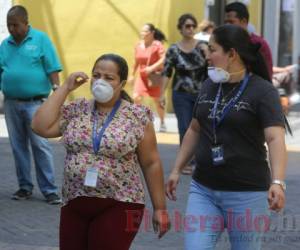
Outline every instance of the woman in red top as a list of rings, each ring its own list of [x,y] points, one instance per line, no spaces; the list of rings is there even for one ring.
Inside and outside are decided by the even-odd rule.
[[[135,74],[138,69],[138,74],[137,78],[134,83],[134,88],[133,97],[135,103],[140,103],[143,96],[148,96],[152,97],[156,105],[158,115],[159,115],[161,123],[160,124],[160,132],[166,132],[166,127],[164,121],[165,112],[164,107],[160,104],[159,99],[161,90],[161,86],[151,86],[151,83],[148,78],[148,75],[153,72],[158,72],[162,71],[163,67],[165,52],[162,42],[166,40],[165,35],[152,24],[148,23],[143,26],[141,33],[141,41],[136,45],[135,50],[135,61],[132,74],[131,80],[133,80]]]

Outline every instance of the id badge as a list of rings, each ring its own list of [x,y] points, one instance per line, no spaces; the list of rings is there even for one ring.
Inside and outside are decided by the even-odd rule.
[[[84,185],[90,187],[96,187],[97,183],[98,175],[98,169],[95,167],[91,167],[87,169],[85,179]]]
[[[221,145],[217,145],[212,147],[212,157],[213,165],[216,166],[220,165],[225,163],[224,154],[223,146]]]

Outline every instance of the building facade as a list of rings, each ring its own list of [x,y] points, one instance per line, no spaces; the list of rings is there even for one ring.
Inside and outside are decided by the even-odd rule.
[[[255,32],[263,36],[269,42],[273,57],[273,64],[279,66],[284,66],[298,63],[300,54],[300,1],[296,0],[245,0],[240,2],[247,4],[250,14],[250,22],[255,28]],[[224,14],[224,8],[226,4],[235,1],[229,0],[206,0],[204,8],[204,16],[209,19],[215,21],[217,25],[223,24]]]
[[[118,0],[66,0],[62,1],[44,0],[0,0],[0,41],[8,35],[6,27],[6,12],[14,4],[24,5],[28,10],[32,26],[46,32],[55,44],[64,67],[62,74],[62,80],[71,72],[81,70],[89,73],[93,63],[97,57],[103,53],[111,52],[120,54],[126,58],[130,66],[133,64],[133,49],[139,38],[139,33],[143,24],[149,22],[154,24],[166,34],[168,41],[165,45],[167,47],[181,37],[176,27],[178,17],[185,12],[189,12],[195,15],[200,22],[204,18],[213,20],[217,25],[223,24],[224,14],[224,6],[233,0],[151,0],[147,1],[133,0],[122,1]],[[300,1],[294,0],[244,0],[243,2],[248,6],[250,14],[250,22],[254,27],[256,32],[264,36],[269,43],[273,54],[273,64],[281,66],[297,63],[300,53]],[[75,92],[73,97],[90,94],[88,86]]]

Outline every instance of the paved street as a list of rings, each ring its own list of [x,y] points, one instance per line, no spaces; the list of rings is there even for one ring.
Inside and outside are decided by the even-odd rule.
[[[38,189],[35,188],[32,199],[25,201],[14,201],[10,199],[11,194],[17,189],[14,165],[7,137],[5,135],[5,127],[3,124],[3,117],[0,116],[0,230],[0,250],[58,250],[58,237],[59,207],[46,204]],[[285,211],[279,215],[272,214],[271,232],[266,235],[264,239],[264,249],[271,250],[277,250],[281,249],[290,250],[295,250],[300,249],[300,207],[299,190],[300,170],[299,166],[300,158],[299,149],[300,116],[296,113],[291,116],[291,121],[294,131],[294,138],[287,137],[287,141],[290,149],[289,154],[289,164],[287,174],[287,203]],[[147,222],[143,223],[131,249],[134,250],[183,250],[183,231],[179,228],[174,227],[176,215],[184,213],[190,177],[182,176],[178,192],[178,200],[175,202],[169,202],[168,206],[173,222],[173,227],[169,233],[159,241],[147,226]],[[178,137],[176,131],[176,123],[173,116],[168,116],[167,121],[168,129],[171,133],[163,134],[158,134],[159,148],[164,165],[165,176],[168,176],[177,150]],[[55,157],[56,175],[56,179],[59,185],[61,185],[64,153],[64,150],[58,141],[52,141]],[[224,250],[229,249],[227,235],[224,233],[218,245],[218,250]],[[147,197],[147,208],[151,211],[149,199]]]

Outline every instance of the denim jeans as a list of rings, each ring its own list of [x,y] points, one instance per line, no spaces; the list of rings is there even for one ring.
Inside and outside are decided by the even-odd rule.
[[[180,145],[182,142],[182,140],[189,126],[192,119],[192,115],[197,96],[197,94],[192,94],[173,90],[172,99],[174,111],[177,119],[180,139]]]
[[[31,128],[31,122],[34,114],[42,103],[42,101],[23,102],[9,99],[5,99],[4,104],[4,111],[6,123],[15,163],[19,187],[28,191],[32,191],[33,185],[31,175],[31,158],[29,145],[31,145],[36,171],[37,182],[41,191],[45,196],[51,193],[57,193],[57,187],[55,186],[54,175],[54,166],[52,154],[52,150],[47,139],[40,137],[33,132]]]
[[[231,249],[236,250],[260,250],[263,233],[269,230],[270,220],[267,199],[267,191],[250,192],[215,191],[204,186],[193,180],[191,181],[184,226],[185,236],[185,250],[214,250],[218,239],[226,227],[229,237],[231,245]]]

